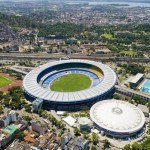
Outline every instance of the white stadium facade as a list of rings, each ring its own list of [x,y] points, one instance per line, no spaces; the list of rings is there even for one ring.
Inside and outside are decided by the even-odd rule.
[[[106,99],[111,96],[114,93],[117,80],[116,74],[115,73],[112,69],[105,65],[99,62],[91,61],[87,60],[71,59],[69,60],[63,60],[51,62],[45,64],[34,69],[28,73],[25,77],[23,81],[23,88],[26,98],[31,102],[38,98],[43,100],[43,108],[47,109],[64,110],[77,110],[81,109],[82,106],[90,106],[96,102],[102,100]],[[68,74],[84,74],[84,75],[89,77],[92,81],[92,85],[88,88],[84,90],[72,92],[61,92],[53,91],[49,88],[53,81],[67,74]]]
[[[137,107],[127,102],[119,100],[113,100],[106,100],[98,102],[93,105],[90,110],[90,116],[95,125],[101,132],[102,133],[108,135],[106,136],[124,138],[132,137],[132,136],[137,138],[143,134],[145,130],[145,117],[142,111]]]

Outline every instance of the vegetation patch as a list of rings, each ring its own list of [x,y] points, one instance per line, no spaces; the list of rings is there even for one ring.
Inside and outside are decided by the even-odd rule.
[[[145,72],[150,71],[150,66],[145,66],[145,71],[144,69]]]
[[[64,92],[73,92],[83,90],[89,88],[91,86],[91,82],[92,82],[90,78],[84,75],[78,74],[68,74],[70,75],[66,75],[57,79],[50,85],[50,89],[53,91]]]
[[[111,34],[106,34],[106,33],[102,35],[104,38],[109,39],[113,39],[113,35]]]
[[[12,84],[12,80],[9,79],[1,75],[0,76],[0,88],[1,88],[10,84],[11,82]]]
[[[137,53],[133,51],[122,51],[119,53],[125,55],[123,56],[128,56],[132,57],[137,56]]]

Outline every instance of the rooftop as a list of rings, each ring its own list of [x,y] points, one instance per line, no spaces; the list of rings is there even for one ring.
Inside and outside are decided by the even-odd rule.
[[[131,79],[130,83],[134,83],[134,84],[138,82],[144,75],[144,74],[139,73],[137,74]]]
[[[35,140],[33,136],[35,135],[35,132],[31,131],[24,137],[24,141],[30,143],[35,143],[36,142],[36,138]]]
[[[107,100],[101,101],[93,105],[90,111],[90,115],[92,120],[98,125],[103,128],[110,131],[115,132],[128,133],[132,133],[141,129],[143,126],[145,122],[145,117],[142,111],[137,107],[127,102],[119,100],[114,100]]]
[[[17,127],[14,125],[10,125],[8,126],[3,130],[5,133],[12,134],[17,130]]]
[[[82,125],[86,125],[90,123],[91,122],[90,119],[89,119],[86,117],[82,117],[78,119],[79,124]]]
[[[73,126],[75,123],[76,121],[77,120],[70,116],[65,117],[67,118],[63,118],[64,121],[71,126]]]
[[[138,104],[138,106],[137,106],[141,111],[145,113],[149,113],[149,111],[148,107],[144,105]]]
[[[94,98],[107,92],[113,88],[115,86],[117,78],[115,73],[112,69],[105,65],[99,62],[86,60],[76,59],[71,59],[67,60],[56,61],[48,63],[47,63],[34,69],[26,75],[23,81],[23,87],[24,89],[28,94],[45,100],[59,102],[74,102],[72,103],[77,102],[89,99]],[[41,72],[42,72],[48,68],[58,65],[63,64],[68,64],[71,63],[80,63],[92,65],[98,67],[104,74],[103,80],[96,86],[92,88],[88,88],[88,89],[76,92],[55,92],[45,88],[45,89],[42,87],[37,83],[37,78]]]

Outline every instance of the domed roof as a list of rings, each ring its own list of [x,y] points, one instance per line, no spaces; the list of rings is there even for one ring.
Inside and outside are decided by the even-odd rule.
[[[143,112],[137,107],[127,102],[119,100],[103,100],[105,101],[101,101],[93,105],[90,111],[90,115],[92,120],[98,125],[104,129],[114,132],[127,133],[133,133],[141,129],[143,126],[145,122],[145,118]]]

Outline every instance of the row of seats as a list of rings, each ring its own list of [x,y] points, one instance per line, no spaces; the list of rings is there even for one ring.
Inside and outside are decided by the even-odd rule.
[[[71,70],[66,70],[56,73],[52,75],[51,75],[44,80],[42,84],[43,89],[44,88],[48,88],[51,83],[58,78],[60,78],[60,77],[65,75],[66,74],[82,74],[87,76],[91,78],[93,82],[92,83],[92,87],[93,87],[99,84],[101,79],[103,79],[98,77],[98,76],[91,72],[85,70],[73,69]]]
[[[97,68],[93,66],[89,68],[89,71],[94,73],[95,74],[99,77],[102,77],[103,76],[102,72],[97,69]]]

